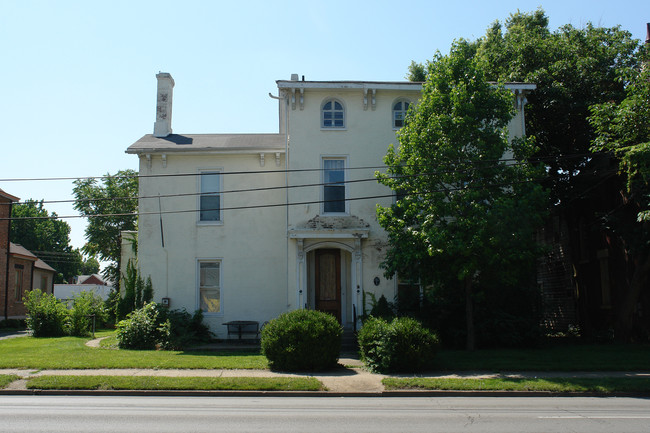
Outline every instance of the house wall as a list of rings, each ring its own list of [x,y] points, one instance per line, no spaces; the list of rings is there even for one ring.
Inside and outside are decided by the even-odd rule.
[[[53,293],[54,273],[50,271],[34,267],[32,284],[31,289],[39,289],[44,292],[49,294]]]
[[[392,300],[396,293],[396,283],[384,277],[379,265],[383,259],[386,245],[386,235],[377,222],[376,205],[389,206],[393,201],[391,190],[375,181],[374,173],[383,165],[383,159],[390,144],[397,144],[396,135],[392,120],[394,103],[402,97],[414,103],[419,99],[420,90],[377,90],[374,110],[369,97],[368,105],[364,110],[363,89],[304,89],[304,109],[288,107],[290,146],[290,169],[320,168],[323,157],[344,157],[347,163],[346,179],[353,182],[347,184],[347,198],[374,197],[366,200],[353,200],[348,202],[348,214],[362,219],[370,225],[369,238],[361,240],[361,248],[363,265],[359,289]],[[334,98],[342,103],[345,109],[346,126],[343,130],[321,128],[321,106],[329,98]],[[318,215],[323,215],[322,203],[289,207],[289,228],[297,228]],[[322,186],[289,189],[289,202],[295,203],[322,200]],[[290,173],[289,185],[317,184],[323,181],[321,171],[311,171]],[[349,322],[351,318],[351,301],[355,294],[353,286],[346,289],[345,283],[342,288],[342,298],[348,301],[344,307]],[[291,241],[289,254],[290,274],[296,273],[298,248],[296,241]],[[288,288],[290,300],[296,299],[296,279],[292,279]],[[375,278],[379,278],[379,285],[374,284]],[[352,241],[339,241],[348,244]]]
[[[4,219],[10,217],[10,200],[0,196],[0,310],[0,318],[4,320],[5,294],[5,290],[7,287],[7,280],[6,280],[9,245],[9,235],[8,231],[9,227],[9,221]]]
[[[32,286],[33,270],[33,261],[23,259],[16,257],[10,257],[9,262],[9,271],[8,275],[9,281],[9,288],[7,308],[9,318],[23,318],[26,316],[26,312],[22,298],[23,297],[16,297],[16,289],[15,285],[17,272],[22,266],[22,296],[25,296]]]
[[[171,152],[135,150],[140,153],[140,181],[138,262],[143,277],[151,276],[156,302],[169,297],[171,308],[185,308],[189,313],[199,308],[199,260],[216,260],[220,262],[221,311],[205,315],[205,321],[219,337],[225,337],[224,322],[239,320],[267,321],[286,311],[314,305],[314,252],[320,248],[338,248],[341,252],[342,322],[349,325],[352,320],[352,305],[359,307],[356,314],[362,314],[363,291],[394,300],[397,288],[396,281],[385,278],[379,266],[384,257],[387,239],[376,218],[376,205],[389,206],[393,201],[392,191],[376,182],[374,173],[383,166],[383,158],[390,144],[397,144],[393,119],[393,105],[402,98],[416,103],[420,95],[420,85],[387,83],[380,84],[373,103],[371,93],[364,104],[364,90],[359,84],[345,85],[294,82],[303,88],[303,102],[291,103],[290,82],[278,82],[281,98],[279,102],[279,131],[288,133],[288,154],[276,164],[275,155],[267,153],[263,164],[258,150],[225,148]],[[345,216],[363,226],[363,240],[338,228],[329,233],[322,230],[312,236],[306,233],[291,237],[311,220],[323,215],[322,162],[324,157],[344,158],[346,162],[346,199],[368,198],[348,201]],[[221,194],[222,220],[217,223],[200,222],[198,217],[200,183],[198,173],[202,170],[221,170]],[[334,98],[344,105],[346,126],[342,130],[321,128],[321,106],[328,98]],[[511,136],[521,135],[523,125],[520,115],[511,122]],[[154,177],[150,175],[178,175]]]
[[[138,262],[144,278],[151,275],[155,300],[160,302],[163,297],[170,298],[170,308],[185,308],[189,313],[198,309],[198,259],[217,259],[221,261],[221,309],[219,313],[205,314],[205,321],[218,336],[223,337],[226,330],[222,323],[234,320],[257,320],[261,322],[271,319],[287,309],[286,288],[286,214],[284,206],[249,209],[227,209],[235,207],[285,204],[285,189],[227,193],[233,190],[245,190],[284,186],[284,173],[276,171],[284,169],[284,159],[276,167],[275,156],[266,158],[264,166],[260,165],[259,153],[232,155],[214,154],[168,154],[165,168],[159,155],[153,155],[150,169],[145,157],[140,158],[140,174],[193,174],[187,176],[140,178],[140,196],[156,198],[140,199]],[[223,170],[221,189],[222,222],[208,223],[198,221],[199,198],[197,194],[158,198],[158,194],[166,195],[195,193],[199,191],[199,176],[192,175],[202,169]],[[227,174],[231,172],[255,170],[269,173],[251,174]]]

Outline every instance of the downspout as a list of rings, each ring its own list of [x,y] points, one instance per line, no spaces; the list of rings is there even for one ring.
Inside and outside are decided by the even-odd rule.
[[[4,306],[4,312],[5,320],[8,320],[8,302],[9,280],[9,273],[10,265],[9,267],[10,255],[10,240],[11,226],[12,218],[11,220],[12,210],[12,204],[11,200],[8,204],[9,208],[9,212],[8,213],[9,217],[7,227],[7,234],[6,257],[5,287]]]
[[[30,282],[28,286],[28,290],[33,290],[34,276],[35,270],[35,266],[36,262],[33,262],[31,268],[30,278]],[[47,288],[45,288],[45,293],[47,293]],[[23,297],[25,293],[24,292],[26,291],[23,291]]]
[[[279,91],[279,96],[274,96],[270,92],[268,96],[281,102],[285,101],[285,130],[285,190],[285,240],[286,238],[285,246],[286,268],[286,290],[285,288],[286,296],[286,304],[288,308],[290,304],[289,299],[288,287],[290,270],[289,269],[289,237],[288,233],[289,219],[289,189],[288,185],[289,165],[289,147],[288,118],[289,114],[288,107],[288,101],[285,100],[285,96],[283,91]],[[300,303],[300,297],[298,297],[298,303]],[[300,308],[300,305],[296,305],[297,308]]]

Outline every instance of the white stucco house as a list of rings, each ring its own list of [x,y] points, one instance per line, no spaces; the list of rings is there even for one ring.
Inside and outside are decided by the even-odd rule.
[[[279,117],[279,132],[266,134],[172,134],[172,108],[174,81],[169,73],[159,73],[154,133],[145,135],[126,150],[139,158],[140,190],[138,236],[138,262],[142,275],[152,277],[156,302],[166,298],[172,308],[203,309],[206,322],[217,336],[225,336],[224,322],[243,320],[267,321],[283,312],[299,308],[319,309],[334,314],[346,328],[353,328],[363,310],[364,292],[393,299],[398,291],[396,279],[385,279],[380,266],[386,246],[386,236],[376,221],[376,204],[390,205],[394,199],[390,189],[374,181],[374,172],[382,169],[382,159],[390,143],[397,143],[395,134],[409,105],[417,103],[423,87],[420,82],[306,81],[293,74],[290,80],[277,80]],[[525,94],[535,85],[511,83],[517,115],[510,124],[510,135],[522,135]]]

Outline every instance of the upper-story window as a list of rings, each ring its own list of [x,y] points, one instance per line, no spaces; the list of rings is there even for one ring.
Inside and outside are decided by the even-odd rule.
[[[407,112],[410,106],[410,102],[406,100],[398,100],[393,106],[393,111],[392,109],[393,117],[393,128],[400,128],[404,125],[404,121]]]
[[[329,99],[323,104],[321,112],[321,128],[345,128],[345,111],[342,103],[337,100],[333,99]]]
[[[199,183],[200,187],[200,212],[199,220],[202,222],[219,222],[222,220],[221,215],[221,196],[220,192],[221,188],[221,173],[218,171],[202,171],[200,174],[200,179]]]
[[[346,161],[345,158],[332,158],[328,157],[323,159],[323,213],[346,213],[346,197],[345,174]]]

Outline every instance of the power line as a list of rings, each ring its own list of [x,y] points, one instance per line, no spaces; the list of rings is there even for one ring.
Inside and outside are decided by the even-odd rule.
[[[388,194],[368,196],[330,200],[313,200],[289,203],[279,203],[259,205],[251,205],[201,209],[174,210],[143,212],[134,212],[103,214],[72,215],[66,216],[0,218],[0,220],[11,220],[15,221],[28,220],[63,219],[85,218],[134,217],[148,215],[178,214],[185,213],[195,213],[199,212],[259,209],[278,207],[307,205],[310,204],[319,204],[346,201],[355,201],[386,198],[394,198],[395,194],[392,192]],[[468,186],[447,188],[422,192],[422,194],[429,194],[443,192],[451,192],[469,189],[477,189],[502,188],[520,184],[536,182],[541,179],[530,179],[521,182],[511,183],[496,184],[485,186]]]
[[[12,178],[0,179],[0,182],[21,182],[44,181],[65,181],[109,179],[149,178],[195,176],[202,174],[194,172],[192,173],[137,174],[131,175],[113,175],[93,176],[71,177],[54,177],[32,178]],[[276,174],[324,171],[324,168],[306,168],[303,169],[263,170],[221,172],[220,175],[239,175],[262,174]],[[574,154],[557,156],[539,157],[530,158],[529,160],[524,162],[533,164],[548,161],[557,161],[581,158],[588,158],[609,152],[591,152],[593,153]],[[476,161],[459,161],[459,163],[468,164],[466,163],[474,164],[507,162],[511,161],[520,162],[522,161],[512,158],[506,159],[496,159]],[[373,166],[346,167],[346,170],[383,169],[388,168],[388,166],[383,165]],[[418,168],[419,166],[410,165],[411,168]]]
[[[347,180],[337,182],[301,184],[295,185],[283,185],[271,187],[262,187],[221,191],[217,194],[223,194],[255,192],[310,187],[318,187],[330,185],[335,185],[364,182],[377,182],[377,177]],[[151,199],[190,196],[196,196],[205,195],[205,193],[197,192],[190,193],[166,194],[151,196],[111,197],[88,198],[76,200],[72,199],[64,200],[46,200],[34,201],[45,204],[56,204],[86,202],[93,202],[126,200]],[[400,176],[402,179],[411,177],[428,176],[449,173],[465,173],[474,171],[470,168],[460,170],[456,169],[439,170],[432,172],[419,173],[415,175]],[[472,164],[489,163],[489,164],[516,161],[514,164],[505,164],[509,167],[525,165],[530,164],[527,162],[523,162],[510,158],[511,159],[476,161],[468,163]],[[209,172],[204,174],[200,173],[164,174],[152,176],[159,177],[198,176],[212,174],[214,173]],[[373,169],[380,168],[388,168],[386,166],[348,167],[341,170]],[[245,174],[270,173],[266,171],[262,172],[236,172],[218,173],[219,175],[230,174]],[[322,171],[325,169],[303,169],[295,171]],[[15,204],[26,204],[31,202],[29,200],[24,202],[14,203]],[[276,174],[285,171],[275,171]],[[9,203],[0,203],[1,204],[9,205]],[[407,167],[412,168],[415,166],[408,166]]]

